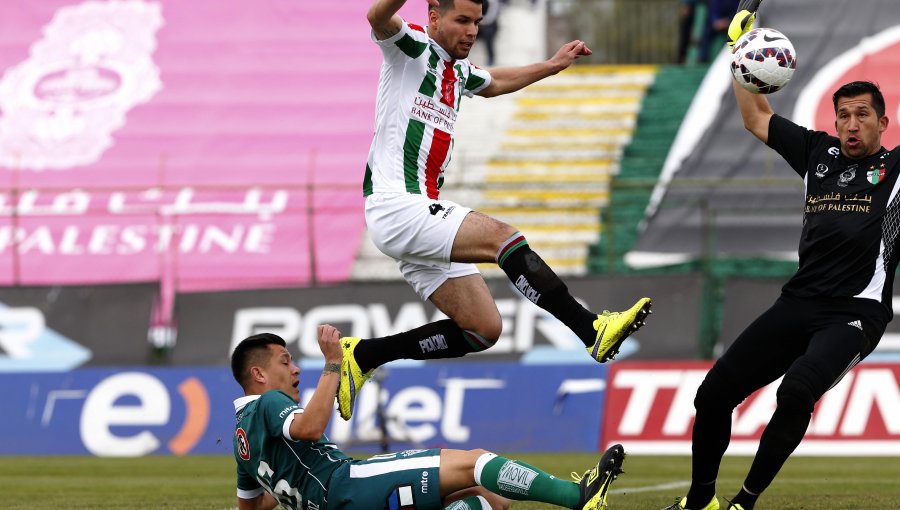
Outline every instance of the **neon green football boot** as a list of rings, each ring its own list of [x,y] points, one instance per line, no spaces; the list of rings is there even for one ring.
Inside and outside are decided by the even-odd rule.
[[[621,444],[616,444],[605,451],[596,465],[582,475],[572,472],[572,479],[579,483],[580,493],[580,500],[573,510],[602,510],[607,507],[606,499],[610,485],[623,472],[622,465],[626,454]]]
[[[340,416],[345,420],[351,419],[356,399],[362,386],[371,375],[373,370],[363,373],[355,359],[354,352],[357,345],[362,339],[354,337],[345,337],[340,340],[343,354],[338,392],[338,403]]]
[[[661,510],[686,510],[686,506],[687,498],[683,497],[684,498],[676,499],[673,505],[666,507]],[[719,510],[719,504],[717,499],[714,495],[712,499],[706,506],[699,510]]]
[[[644,297],[628,310],[623,312],[615,312],[603,311],[593,323],[594,329],[598,332],[593,345],[585,349],[598,362],[603,363],[614,358],[625,339],[644,325],[644,319],[651,313],[651,298]]]

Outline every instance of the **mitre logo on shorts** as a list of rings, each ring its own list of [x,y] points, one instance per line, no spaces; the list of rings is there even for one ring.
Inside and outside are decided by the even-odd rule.
[[[236,431],[236,438],[238,449],[238,453],[241,459],[246,461],[250,459],[250,455],[249,444],[247,440],[246,433],[242,428],[238,427]]]
[[[434,203],[429,205],[429,211],[432,216],[436,215],[442,210],[444,210],[444,207],[439,203]]]
[[[60,8],[43,31],[43,37],[31,46],[28,58],[7,70],[0,83],[0,166],[21,169],[64,169],[96,162],[113,143],[111,133],[124,125],[126,113],[137,104],[147,102],[162,88],[159,70],[150,57],[156,47],[155,33],[163,24],[160,4],[140,1],[118,2],[87,1],[80,4]]]
[[[527,494],[532,484],[538,473],[533,470],[518,464],[512,461],[507,461],[500,469],[498,477],[498,486],[503,490],[523,494]]]

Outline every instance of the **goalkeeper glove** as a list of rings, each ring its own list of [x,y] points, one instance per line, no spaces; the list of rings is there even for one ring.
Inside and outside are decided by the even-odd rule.
[[[737,11],[730,24],[728,30],[728,44],[731,49],[737,40],[744,34],[752,30],[758,8],[762,0],[741,0],[738,6]]]

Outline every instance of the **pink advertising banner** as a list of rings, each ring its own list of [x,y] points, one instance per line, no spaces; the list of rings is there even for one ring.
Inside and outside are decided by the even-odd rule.
[[[0,221],[0,285],[100,284],[148,281],[168,282],[179,291],[295,286],[347,280],[364,230],[361,183],[373,126],[375,90],[381,55],[369,38],[365,0],[314,2],[287,0],[252,2],[232,0],[148,1],[6,0],[0,4]],[[425,14],[426,2],[412,0],[405,10]]]

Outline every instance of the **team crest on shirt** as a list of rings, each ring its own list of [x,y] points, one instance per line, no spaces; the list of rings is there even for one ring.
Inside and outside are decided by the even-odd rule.
[[[250,455],[249,444],[247,440],[246,433],[242,428],[238,427],[235,432],[238,449],[238,453],[241,459],[246,461],[250,459]]]
[[[842,187],[846,187],[855,177],[856,171],[858,165],[854,164],[842,172],[839,177],[838,186]]]
[[[828,166],[822,163],[821,163],[817,165],[817,166],[815,174],[820,179],[824,177],[828,171],[829,170]]]
[[[874,185],[881,181],[884,177],[886,173],[885,163],[881,163],[877,166],[873,164],[867,172],[867,181]]]

